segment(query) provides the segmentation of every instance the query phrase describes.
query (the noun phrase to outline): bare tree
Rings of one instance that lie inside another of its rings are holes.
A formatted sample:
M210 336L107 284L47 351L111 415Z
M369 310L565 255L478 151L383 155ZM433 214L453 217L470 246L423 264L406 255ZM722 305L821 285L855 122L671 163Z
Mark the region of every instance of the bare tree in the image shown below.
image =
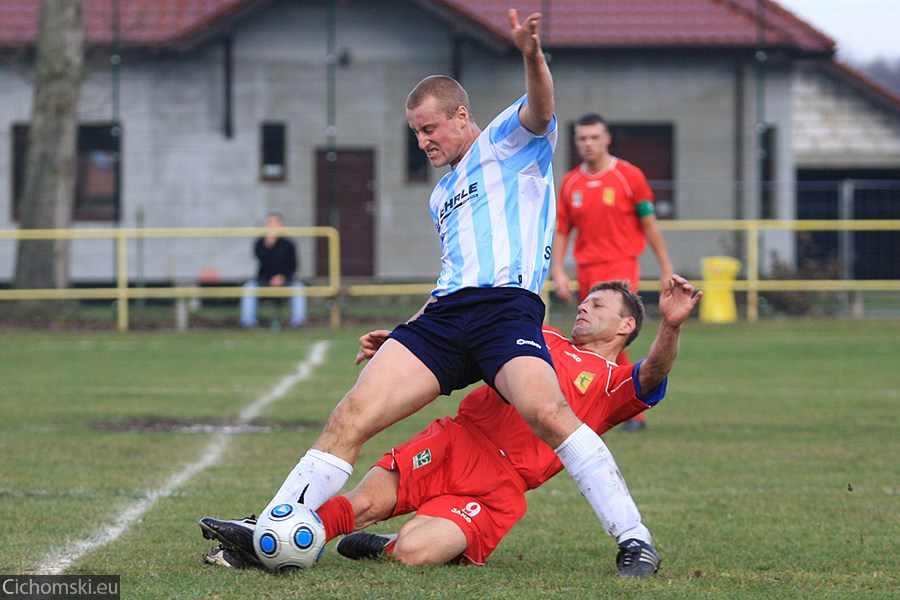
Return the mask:
M21 200L21 229L57 229L70 227L75 193L78 116L78 104L84 67L84 35L83 0L41 0L40 27L35 63L34 98L26 158L24 188ZM15 280L15 288L60 288L68 285L68 242L64 240L21 240L18 249Z

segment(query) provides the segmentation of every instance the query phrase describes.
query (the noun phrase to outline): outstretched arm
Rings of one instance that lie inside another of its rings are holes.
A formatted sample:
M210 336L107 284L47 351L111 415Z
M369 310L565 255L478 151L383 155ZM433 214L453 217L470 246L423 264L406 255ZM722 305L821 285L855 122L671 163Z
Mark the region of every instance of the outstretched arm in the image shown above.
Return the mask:
M539 135L547 132L555 110L552 78L546 62L537 30L541 17L541 13L533 13L520 25L517 11L511 8L508 12L512 39L516 46L523 55L526 81L527 104L520 109L519 116L523 125L532 132Z
M704 292L695 289L691 283L675 273L666 282L660 294L659 307L661 322L659 331L651 346L647 357L640 367L639 374L640 389L648 392L660 384L672 369L678 352L681 327L698 303Z

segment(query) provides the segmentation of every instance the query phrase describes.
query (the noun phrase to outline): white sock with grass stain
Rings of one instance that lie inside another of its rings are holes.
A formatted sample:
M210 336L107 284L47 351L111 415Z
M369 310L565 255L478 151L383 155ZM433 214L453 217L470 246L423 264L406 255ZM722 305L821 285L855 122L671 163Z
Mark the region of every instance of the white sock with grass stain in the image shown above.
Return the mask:
M554 450L582 493L598 516L605 531L619 541L635 538L650 543L650 532L641 522L641 517L612 455L598 434L584 423Z

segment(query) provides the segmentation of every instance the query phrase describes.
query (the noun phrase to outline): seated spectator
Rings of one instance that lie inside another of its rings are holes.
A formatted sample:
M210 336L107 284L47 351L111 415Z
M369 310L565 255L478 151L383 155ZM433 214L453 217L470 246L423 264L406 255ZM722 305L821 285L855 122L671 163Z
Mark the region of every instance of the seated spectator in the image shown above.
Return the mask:
M244 283L244 292L241 302L241 312L240 323L242 327L255 327L259 325L257 318L258 298L256 291L259 286L269 286L273 287L290 286L295 289L291 299L291 313L290 326L296 328L306 325L306 297L303 292L304 284L295 278L298 265L296 246L293 242L281 236L281 230L284 225L284 219L280 214L271 213L266 216L267 234L254 242L254 252L259 264L256 277Z

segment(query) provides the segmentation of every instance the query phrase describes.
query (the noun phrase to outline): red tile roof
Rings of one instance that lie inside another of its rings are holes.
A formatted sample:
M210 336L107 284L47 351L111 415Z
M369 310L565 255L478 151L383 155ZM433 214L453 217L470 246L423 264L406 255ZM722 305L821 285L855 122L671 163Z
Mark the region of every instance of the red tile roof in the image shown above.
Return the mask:
M506 40L508 32L506 10L512 3L523 16L534 11L544 11L543 36L544 47L629 48L754 48L758 42L758 0L412 0L418 4L441 15L453 25L476 30L498 42ZM119 37L124 47L189 49L273 0L118 0L120 18ZM767 45L807 54L832 55L834 41L770 0L765 1L765 39ZM0 47L28 47L34 44L38 28L39 0L0 0ZM85 0L86 35L88 44L109 44L113 38L112 9L117 0Z
M87 44L110 44L113 39L113 6L118 3L120 40L123 46L142 47L190 47L191 40L201 40L211 28L232 22L239 16L266 3L259 0L117 0L84 0L84 15ZM0 0L0 46L32 46L37 38L40 4L38 0Z
M535 10L543 13L542 37L545 47L656 48L664 47L723 48L753 48L758 45L759 35L758 0L537 0L513 2L506 0L442 0L442 4L455 9L481 23L497 36L506 36L508 31L506 9L511 3L516 5L521 17ZM766 0L763 12L766 45L810 53L830 55L833 51L834 41L774 2Z

